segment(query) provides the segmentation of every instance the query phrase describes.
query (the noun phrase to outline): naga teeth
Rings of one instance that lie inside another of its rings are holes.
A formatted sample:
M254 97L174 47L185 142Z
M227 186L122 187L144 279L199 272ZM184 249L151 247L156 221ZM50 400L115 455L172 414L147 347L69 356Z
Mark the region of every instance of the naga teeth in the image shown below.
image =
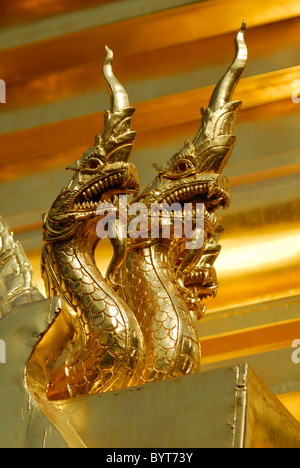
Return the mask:
M97 191L95 187L93 185L90 189L90 191L93 196L96 196L97 195Z
M97 197L103 190L112 186L118 184L122 183L123 179L123 175L119 173L120 174L115 174L109 177L103 181L99 181L81 193L84 201L75 204L73 209L78 211L83 210L95 210L98 206L101 201L94 201ZM115 195L108 200L108 201L114 204L118 203L119 199L117 195Z
M75 204L73 209L76 210L92 210L96 209L99 203L100 202L89 201L91 202L85 202L77 204Z
M208 188L208 190L207 195L209 199L212 195L213 195L215 191L215 187L213 185L209 185Z

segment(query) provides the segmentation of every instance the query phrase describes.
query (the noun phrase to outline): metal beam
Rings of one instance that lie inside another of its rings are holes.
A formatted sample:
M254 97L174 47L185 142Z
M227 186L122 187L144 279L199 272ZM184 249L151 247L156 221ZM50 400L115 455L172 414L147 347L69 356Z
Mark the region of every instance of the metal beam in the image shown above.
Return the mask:
M15 132L0 135L0 158L1 172L0 181L6 180L12 176L17 177L26 172L29 160L34 161L36 170L41 170L45 165L54 167L66 160L66 155L76 148L85 149L90 146L95 136L99 131L99 114L95 113L76 118L60 121ZM144 145L150 144L146 137L148 132L154 132L188 123L200 122L200 107L208 105L213 87L209 87L188 91L134 104L136 110L134 126L139 135L139 145L143 144L143 134L145 134ZM300 66L261 75L245 78L240 83L234 98L243 100L243 112L260 107L260 112L264 113L264 108L274 104L279 104L279 113L283 107L285 113L288 109L298 113L300 107L291 101L292 83L300 76ZM9 171L13 164L13 171Z
M36 42L32 42L32 33L28 33L27 44L0 50L1 75L9 82L17 80L23 77L65 68L75 66L84 62L90 62L96 59L104 59L99 51L106 43L121 56L138 54L221 35L234 32L239 28L243 20L247 19L250 28L299 16L300 12L300 5L298 0L283 1L279 0L245 0L241 3L234 0L213 0L167 10L98 26L81 29L80 16L78 16L78 28L77 32L64 33L68 28L67 21L62 35L55 36L55 28L53 31L54 37L40 37ZM222 20L226 16L226 23Z
M200 87L214 83L219 73L223 73L233 56L233 42L235 31L228 34L181 44L149 52L142 52L138 54L122 56L116 51L115 56L114 67L122 82L128 90L131 100L138 101L135 83L138 81L146 84L142 87L143 93L149 88L158 95L162 95L162 83L165 79L170 86L175 80L180 92L195 86ZM99 50L92 62L87 63L84 55L81 63L74 67L53 70L47 73L47 69L41 74L24 77L20 73L17 82L7 81L7 91L8 101L5 109L11 110L31 107L52 103L81 95L83 100L86 93L105 91L104 81L100 78L101 68L101 58L104 53L104 47L99 44ZM298 33L300 26L300 17L248 29L247 34L247 46L251 53L246 70L247 76L273 71L275 66L278 70L298 64ZM261 56L272 57L262 62ZM2 74L4 79L7 71L3 69ZM51 67L55 68L56 64L51 62ZM273 56L276 49L276 62Z

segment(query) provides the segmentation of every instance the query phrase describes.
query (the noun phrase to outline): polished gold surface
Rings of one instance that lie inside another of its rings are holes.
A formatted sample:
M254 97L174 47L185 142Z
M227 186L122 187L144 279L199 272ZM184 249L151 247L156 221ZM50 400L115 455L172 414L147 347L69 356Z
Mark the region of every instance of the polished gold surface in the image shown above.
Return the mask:
M60 402L50 411L49 407L45 406L45 412L65 437L70 447L80 447L84 444L88 448L162 448L250 448L254 447L267 448L300 448L299 424L289 413L280 402L265 386L259 377L245 364L229 367L135 387L118 391ZM111 426L113 420L118 427L112 438L107 428ZM70 425L74 431L70 432Z
M74 152L79 153L85 150L89 135L93 135L93 129L97 130L99 123L99 113L69 119L58 122L21 130L13 133L5 133L0 136L0 158L1 166L6 169L0 173L0 181L5 181L30 172L28 165L28 160L32 160L35 172L48 168L60 167L64 164L68 164ZM136 113L134 118L135 128L137 132L137 148L146 147L150 137L153 144L157 140L164 140L169 132L175 136L180 132L189 132L199 120L199 108L207 105L214 88L210 86L202 88L135 103ZM269 115L280 114L289 111L298 112L297 106L288 100L292 92L291 83L299 78L300 66L242 79L239 84L236 92L237 98L243 101L243 106L240 119L247 119L251 110L257 113L257 107L261 115ZM44 149L39 143L41 139L49 141ZM182 130L176 126L188 125L189 127ZM49 88L56 87L56 82ZM65 151L71 145L72 149ZM29 89L29 93L36 91ZM299 171L299 165L295 170Z
M274 396L261 380L254 374L252 370L247 368L245 370L240 367L239 376L237 383L237 394L238 405L242 406L245 413L246 424L245 439L244 446L248 448L300 448L299 425L295 419L291 418L286 409ZM245 401L245 410L242 401L245 397L247 393L247 401Z
M184 43L192 42L197 40L235 32L245 17L250 27L254 27L299 16L300 10L298 1L266 0L262 3L257 0L244 0L242 4L234 0L214 0L205 2L200 2L176 8L169 8L163 11L138 16L93 27L66 32L68 24L64 26L64 34L60 37L41 37L33 42L29 40L20 47L9 47L0 52L0 61L5 71L5 80L14 81L21 76L29 76L54 69L75 66L79 63L86 62L94 61L98 54L99 44L109 43L110 47L118 52L121 56L153 51ZM45 44L47 48L47 55L44 54ZM222 21L225 16L227 21Z
M29 21L50 17L59 14L76 10L81 7L86 8L97 5L105 4L109 1L115 1L113 0L64 0L63 2L60 0L19 0L16 2L12 2L8 0L2 0L2 13L1 24L4 26L15 24L25 23Z
M87 148L99 127L98 109L106 108L106 94L99 78L99 60L105 57L103 37L116 53L115 69L130 95L136 111L133 122L137 135L131 160L138 168L143 189L151 177L149 167L153 161L163 163L187 137L191 138L198 129L199 107L207 105L213 89L211 85L230 60L232 36L245 15L233 0L202 2L179 0L102 2L47 2L18 1L18 6L4 0L1 35L1 55L9 66L5 71L1 61L1 77L7 80L7 103L1 107L2 123L0 139L1 175L1 212L24 247L34 271L34 280L42 293L45 289L40 276L41 234L41 213L46 213L60 188L68 184L68 174L63 169ZM243 3L248 21L247 42L250 54L245 77L237 87L236 98L244 101L237 120L237 146L226 168L232 190L231 210L217 212L219 222L225 229L221 237L222 251L220 256L214 242L204 257L214 262L219 278L211 284L212 292L218 288L218 296L202 300L207 307L205 316L196 323L202 347L202 371L233 365L242 360L249 363L299 421L299 366L291 361L291 344L299 335L299 179L299 106L291 98L295 90L294 82L299 79L299 13L293 4L285 0L263 3L250 0ZM109 242L103 239L94 253L96 263L104 277L114 251ZM61 314L59 327L69 334L67 310ZM125 42L123 32L129 25L131 40ZM180 35L173 34L177 17L180 21ZM165 37L157 34L157 28L164 23ZM198 26L195 30L190 28L192 15ZM136 51L144 31L143 47ZM43 60L45 49L51 59ZM48 376L49 368L40 374ZM3 320L14 321L6 315Z
M138 54L127 54L123 57L118 55L117 69L123 83L127 83L133 80L143 82L152 79L161 79L166 75L176 75L184 70L192 73L199 68L199 63L204 64L205 68L214 67L218 62L223 63L231 57L228 45L233 39L235 33L231 32L227 34L210 38L201 38L194 42L186 41L177 45L148 52L144 51ZM87 63L85 62L70 68L58 68L52 63L54 69L40 75L22 76L22 71L18 71L19 77L17 81L7 81L7 92L9 96L8 108L13 111L28 107L45 105L57 102L62 99L73 98L83 93L92 92L101 92L104 87L99 79L99 59ZM253 28L248 27L247 36L247 42L251 55L252 60L257 60L265 54L271 54L275 48L280 51L282 47L297 48L298 38L297 34L300 23L299 16L291 19L268 24ZM97 57L104 57L104 51L99 50ZM204 95L203 99L206 105L209 97ZM199 80L197 88L205 85ZM244 104L247 97L250 90L243 97ZM289 66L281 67L282 72ZM263 67L257 73L263 73ZM86 79L87 73L89 77L88 83ZM137 99L135 104L141 100Z

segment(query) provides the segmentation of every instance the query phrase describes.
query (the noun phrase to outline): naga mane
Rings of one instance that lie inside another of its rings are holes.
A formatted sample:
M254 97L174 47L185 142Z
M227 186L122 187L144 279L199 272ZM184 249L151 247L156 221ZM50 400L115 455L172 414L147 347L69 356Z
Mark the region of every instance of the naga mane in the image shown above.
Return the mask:
M35 347L29 361L27 372L39 377L39 384L45 388L48 400L60 400L109 391L130 386L198 372L200 368L201 352L196 322L204 313L203 297L216 295L218 285L214 263L220 251L219 239L223 228L218 225L215 211L221 207L228 208L231 199L230 186L222 172L229 158L235 142L233 129L237 113L241 106L241 101L231 102L233 93L245 67L248 52L244 40L245 23L236 37L236 56L231 66L216 87L207 108L202 109L202 122L194 140L189 142L164 165L153 164L159 175L139 194L139 178L135 166L128 161L135 135L130 129L134 109L129 104L127 94L112 72L112 52L108 49L103 71L111 98L111 110L104 113L104 127L101 135L96 136L95 144L74 164L67 169L75 171L69 186L62 190L44 219L44 244L42 256L42 273L48 296L61 296L64 305ZM98 222L97 207L102 203L111 203L118 209L119 195L133 194L132 203L142 203L150 214L152 204L191 204L194 232L201 240L201 248L186 248L187 238L174 236L175 223L172 217L169 238L149 238L149 233L143 233L137 238L121 235L120 221L116 220L110 227L114 233L111 237L114 253L105 278L100 274L95 261L95 250L99 240L96 227ZM197 227L197 205L204 204L204 230Z

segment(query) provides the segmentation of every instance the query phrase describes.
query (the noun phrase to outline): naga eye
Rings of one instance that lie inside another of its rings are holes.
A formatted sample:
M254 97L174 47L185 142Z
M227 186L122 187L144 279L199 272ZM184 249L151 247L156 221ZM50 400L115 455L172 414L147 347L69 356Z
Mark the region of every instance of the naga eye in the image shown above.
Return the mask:
M178 164L178 168L180 172L186 172L187 168L187 164L183 162Z
M104 166L104 165L99 159L95 158L91 158L87 163L86 165L86 169L93 170L99 169L100 168Z
M188 161L180 161L177 165L177 172L180 173L184 173L188 171L189 170L191 170L195 167Z

